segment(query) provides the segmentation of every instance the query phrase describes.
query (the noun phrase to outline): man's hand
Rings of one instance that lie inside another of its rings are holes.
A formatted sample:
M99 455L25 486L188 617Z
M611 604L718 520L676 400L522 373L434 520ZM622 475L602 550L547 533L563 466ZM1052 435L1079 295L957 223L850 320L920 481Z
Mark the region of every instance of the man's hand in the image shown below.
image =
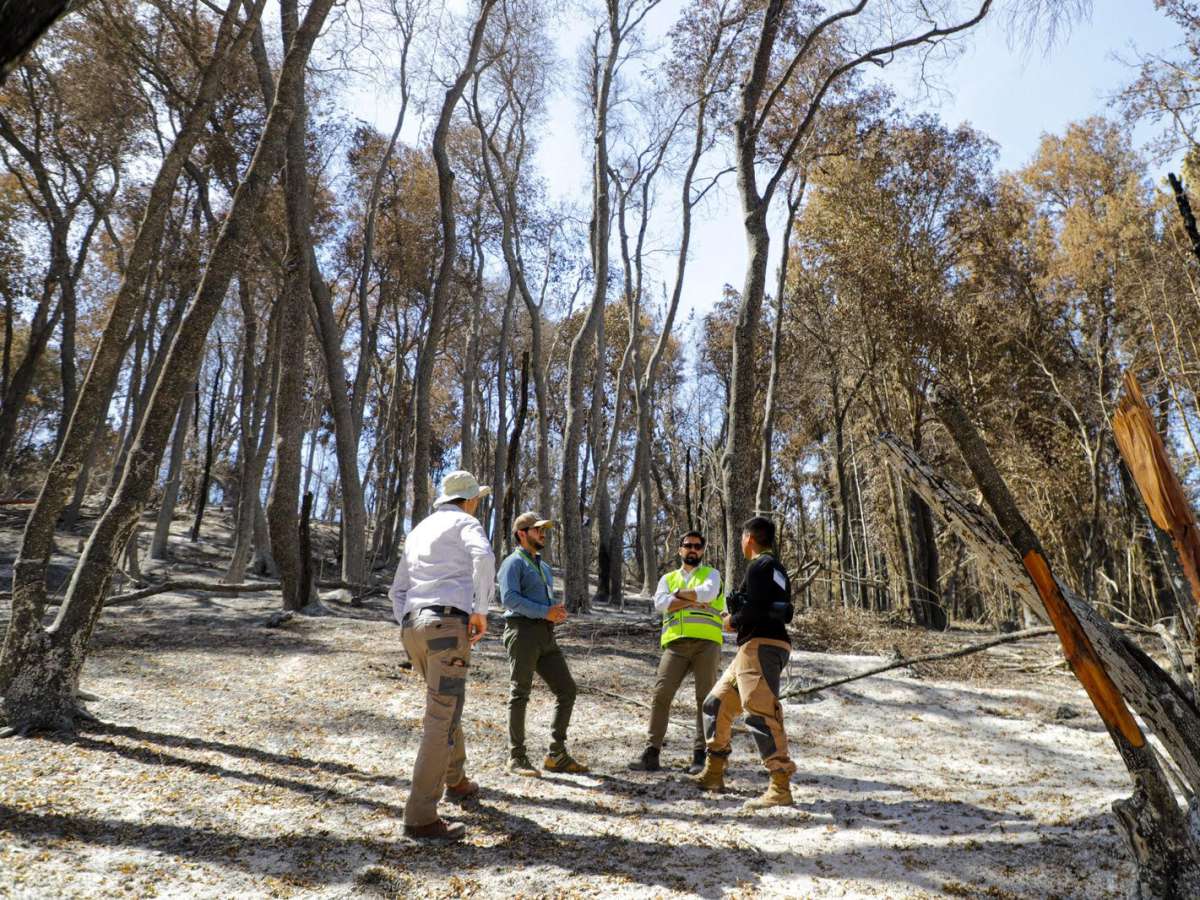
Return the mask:
M550 607L545 617L546 619L555 624L563 622L567 617L567 612L564 604L557 604Z
M728 632L735 632L737 628L733 625L731 615L728 613L722 613L722 619L723 629Z
M474 646L486 635L488 627L488 622L486 613L478 613L469 615L468 626L468 637L471 645Z
M667 608L667 613L673 613L682 609L691 608L695 605L690 601L676 597L677 598L671 601Z

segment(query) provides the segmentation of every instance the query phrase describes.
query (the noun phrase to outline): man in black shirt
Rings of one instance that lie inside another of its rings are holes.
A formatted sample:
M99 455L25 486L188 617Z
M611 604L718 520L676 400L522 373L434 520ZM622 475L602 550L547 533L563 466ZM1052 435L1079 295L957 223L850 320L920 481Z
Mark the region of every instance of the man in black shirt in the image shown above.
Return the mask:
M770 776L770 785L764 795L747 802L746 809L791 804L790 777L796 768L789 756L779 695L781 674L787 663L791 647L786 628L792 614L789 575L774 556L775 528L771 521L763 517L753 517L742 527L742 551L751 562L738 592L728 597L729 612L722 617L727 631L736 631L738 649L733 661L702 704L707 752L705 769L695 779L703 790L718 791L724 790L724 772L731 747L732 721L745 710L747 724Z

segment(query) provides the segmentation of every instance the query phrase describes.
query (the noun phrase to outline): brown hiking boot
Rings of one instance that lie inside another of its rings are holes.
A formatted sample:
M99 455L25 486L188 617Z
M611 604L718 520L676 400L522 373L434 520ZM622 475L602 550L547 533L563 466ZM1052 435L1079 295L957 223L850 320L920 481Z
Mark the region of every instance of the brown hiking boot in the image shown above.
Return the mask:
M563 750L554 754L548 754L543 761L544 771L568 774L584 774L590 771L586 765L576 761L567 751Z
M462 780L454 785L446 785L444 795L445 799L453 801L463 801L475 795L479 792L479 787L478 783L471 781L468 777L464 776Z
M439 818L433 822L426 825L416 826L404 825L404 832L406 836L421 840L457 841L463 838L465 834L465 827L462 823L448 822Z
M704 766L700 773L692 778L693 782L702 790L712 792L721 792L725 791L724 776L728 757L715 755L709 753L706 758Z
M765 808L776 806L789 806L793 804L793 799L790 787L790 776L783 772L770 772L770 783L766 791L761 795L748 801L743 805L743 809L749 810Z

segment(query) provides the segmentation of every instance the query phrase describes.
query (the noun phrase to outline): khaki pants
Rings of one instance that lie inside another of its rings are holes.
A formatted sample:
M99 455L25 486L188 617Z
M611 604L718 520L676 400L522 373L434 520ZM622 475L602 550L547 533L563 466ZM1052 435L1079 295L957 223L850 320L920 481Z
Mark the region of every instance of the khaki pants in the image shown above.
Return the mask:
M716 682L720 665L721 643L707 639L683 637L675 639L664 648L659 663L646 744L661 750L667 729L671 704L684 678L689 672L693 673L696 704L696 726L694 749L701 751L706 747L702 716L702 703Z
M703 703L703 711L707 749L710 754L727 756L731 750L732 721L745 710L745 722L755 741L767 771L793 774L797 768L788 755L787 741L779 699L780 677L790 654L790 646L784 641L756 638L740 646L732 662Z
M437 809L445 784L458 784L465 775L466 751L461 721L470 656L467 619L419 612L408 618L402 628L402 641L416 671L424 678L426 685L426 701L421 741L413 769L409 798L404 810L404 822L411 827L432 824L439 818Z
M549 750L551 755L563 752L577 691L564 656L554 637L553 626L549 621L512 617L506 620L503 642L508 655L510 668L509 725L509 743L510 759L526 755L526 712L535 673L549 686L556 699Z

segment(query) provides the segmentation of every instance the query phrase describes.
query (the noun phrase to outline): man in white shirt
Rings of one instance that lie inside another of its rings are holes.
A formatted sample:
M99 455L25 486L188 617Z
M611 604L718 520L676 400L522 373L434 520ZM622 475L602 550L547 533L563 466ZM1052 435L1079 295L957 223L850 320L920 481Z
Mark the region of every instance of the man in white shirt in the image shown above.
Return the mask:
M426 839L458 840L466 833L463 824L441 820L437 810L441 797L462 800L478 792L478 787L465 774L466 754L461 720L471 648L487 632L487 613L495 588L495 562L490 543L476 515L481 500L491 492L489 487L479 485L472 473L459 470L446 475L432 513L408 534L389 594L396 620L402 625L402 642L416 670L424 677L427 687L422 739L414 765L409 798L404 810L404 831L407 836Z
M716 569L702 564L706 540L698 531L690 531L682 536L679 549L680 567L664 575L659 581L654 598L655 609L663 616L661 643L663 651L659 664L645 751L629 765L632 770L657 771L661 768L660 753L665 737L671 704L684 678L691 671L695 683L696 723L691 764L687 771L692 775L703 770L706 752L701 710L702 703L717 681L723 637L721 613L725 608L720 575Z

